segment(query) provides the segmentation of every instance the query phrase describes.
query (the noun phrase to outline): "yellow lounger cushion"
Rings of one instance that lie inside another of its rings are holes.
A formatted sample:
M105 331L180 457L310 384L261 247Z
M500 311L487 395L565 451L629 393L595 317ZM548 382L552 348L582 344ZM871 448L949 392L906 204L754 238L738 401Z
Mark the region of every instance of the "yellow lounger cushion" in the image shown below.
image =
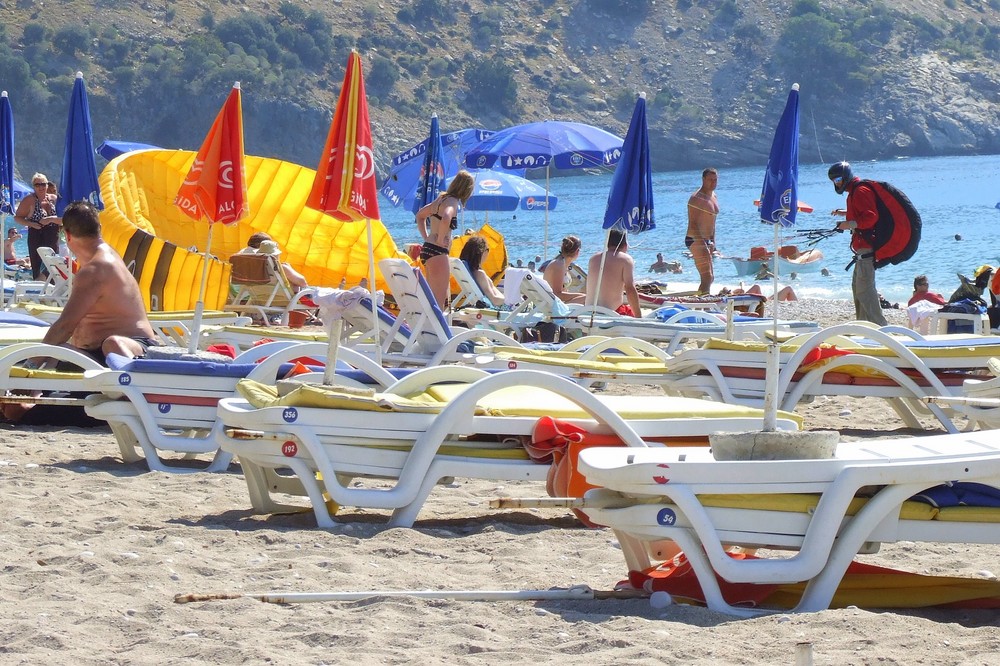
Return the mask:
M582 360L570 354L560 355L557 351L549 354L526 354L503 352L494 354L498 360L566 367L583 370L615 372L619 373L668 374L668 370L661 360L653 358L629 357L601 356L599 360Z
M251 337L298 341L304 342L327 341L328 337L326 333L311 333L307 331L296 330L292 330L281 328L258 327L226 325L213 329L213 330L246 335Z
M9 376L13 378L53 380L60 380L81 381L84 377L83 371L77 372L61 371L46 369L29 369L19 366L13 366L9 372Z
M424 413L436 413L468 387L464 384L440 384L432 386L422 393L406 396L376 393L367 389L353 389L341 386L325 386L304 384L279 398L277 386L242 379L237 385L237 392L256 408L284 406ZM731 417L758 417L761 413L759 409L689 398L653 396L602 396L601 401L626 419L710 418ZM529 386L504 388L480 399L476 411L476 415L572 418L589 418L589 414L571 401L547 390ZM788 412L779 412L779 417L793 420L801 427L802 417Z
M820 495L812 494L777 493L779 494L706 494L698 496L702 504L707 507L773 511L801 513L813 513L820 499ZM931 520L965 522L1000 523L1000 507L961 506L937 508L926 503L913 500L902 502L899 517L903 520ZM851 502L846 514L850 516L856 515L867 502L869 498L855 497Z
M919 358L961 358L985 356L991 356L998 351L994 346L956 345L954 346L929 347L911 346L906 348ZM752 341L732 341L716 338L711 338L704 344L703 349L710 349L765 353L767 348L767 343ZM820 344L821 349L835 346L839 349L864 354L868 356L893 358L897 356L896 352L886 347L878 346L854 345L836 345ZM782 353L793 353L798 349L798 345L783 344L780 348Z
M276 386L248 380L242 380L237 383L237 392L256 408L283 406L291 406L307 408L348 409L364 411L404 412L419 413L438 413L445 406L433 397L423 394L412 397L378 394L371 390L340 386L326 386L303 384L280 397Z
M704 506L711 507L773 511L799 513L813 513L820 500L820 495L814 494L779 493L775 494L711 494L699 495L699 499ZM931 520L937 516L938 510L925 502L907 501L901 505L900 519L909 520ZM856 497L851 501L846 515L854 516L867 502L867 498Z
M625 419L707 418L734 417L760 417L762 413L760 409L690 398L655 396L624 396L602 395L601 401ZM589 418L589 414L570 400L545 389L529 386L519 386L502 389L481 398L478 404L486 413L498 415L567 418ZM427 393L442 402L449 402L466 388L460 384L438 384L428 388ZM794 420L801 428L802 420L800 416L787 412L779 412L779 418Z

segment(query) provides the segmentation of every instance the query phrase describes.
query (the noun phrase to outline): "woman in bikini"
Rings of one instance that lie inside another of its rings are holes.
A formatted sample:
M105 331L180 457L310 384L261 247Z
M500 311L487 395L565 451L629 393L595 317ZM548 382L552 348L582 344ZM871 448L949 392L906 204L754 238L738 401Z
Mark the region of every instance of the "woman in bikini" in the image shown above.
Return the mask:
M439 306L443 309L446 305L450 290L450 277L449 256L452 240L452 231L456 230L458 225L457 215L460 207L466 203L473 192L474 178L468 171L460 170L452 180L447 190L417 212L416 223L419 231L424 240L419 257L425 268L425 274L429 285Z
M557 256L542 266L543 277L555 295L565 303L576 304L584 304L586 295L582 293L564 291L569 282L568 273L569 266L578 259L582 248L582 242L578 237L571 235L565 237L562 241L560 251Z
M42 263L37 250L41 246L49 247L58 253L59 231L61 220L56 214L56 195L47 193L49 183L47 177L41 173L35 173L32 178L33 193L25 196L18 206L14 221L28 227L27 244L33 279L38 280L42 267Z

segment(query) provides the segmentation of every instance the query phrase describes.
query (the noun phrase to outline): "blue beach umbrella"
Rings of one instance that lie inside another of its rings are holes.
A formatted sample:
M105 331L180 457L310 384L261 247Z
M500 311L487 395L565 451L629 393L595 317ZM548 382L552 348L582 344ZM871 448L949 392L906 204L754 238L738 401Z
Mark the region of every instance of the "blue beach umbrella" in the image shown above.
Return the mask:
M410 209L414 213L427 204L435 200L444 189L445 173L443 162L443 149L438 118L435 113L431 118L430 129L423 158L413 204Z
M793 226L798 207L797 187L798 167L799 121L799 86L796 82L791 88L783 112L776 128L762 186L759 211L761 222L772 223L774 230L774 247L776 255L779 244L779 228ZM772 341L769 345L766 363L763 431L776 431L778 381L779 369L779 349L777 333L778 305L778 271L775 263L774 279L774 324Z
M104 207L100 194L89 105L82 72L77 72L70 103L62 170L59 186L59 199L57 203L57 211L60 216L69 202L80 200L88 200L100 210Z
M510 172L491 170L472 171L475 183L472 195L463 208L469 211L487 211L544 210L547 204L549 209L554 209L559 201L556 196L547 195L544 187ZM451 178L446 182L450 184Z
M137 142L131 142L111 140L105 140L96 150L98 154L109 161L123 154L140 150L153 149L159 149L159 146Z
M798 204L797 190L799 130L799 84L793 84L788 96L785 107L775 132L769 156L761 193L759 210L761 222L779 224L784 228L794 225Z
M465 162L468 167L479 169L489 168L512 169L546 168L546 191L547 193L551 166L560 169L577 169L601 167L609 167L617 163L621 157L622 139L600 128L576 122L549 120L515 126L499 131L469 151ZM546 212L544 228L543 257L547 257L548 233L548 216Z
M655 228L651 165L647 123L645 94L641 92L637 99L621 152L621 158L613 175L603 225L604 229L618 228L627 232L638 233Z
M2 91L0 98L0 213L13 215L15 211L14 194L14 123L12 110L7 91Z
M389 173L379 191L393 207L403 206L406 210L412 210L423 165L423 158L428 146L427 138L395 156L392 161ZM467 151L494 133L490 130L469 128L441 135L442 153L442 161L444 168L445 178L453 177L464 164Z
M626 232L638 233L655 228L652 183L645 94L639 93L621 151L621 156L613 175L604 217L603 228L609 232L614 228ZM603 253L597 277L597 284L601 285L607 253Z

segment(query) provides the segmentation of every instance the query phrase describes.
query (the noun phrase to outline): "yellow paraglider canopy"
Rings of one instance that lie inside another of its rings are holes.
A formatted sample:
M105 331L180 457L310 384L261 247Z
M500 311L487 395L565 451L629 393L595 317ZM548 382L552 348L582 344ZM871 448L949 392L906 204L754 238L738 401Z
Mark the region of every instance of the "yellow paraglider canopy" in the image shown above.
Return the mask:
M193 222L174 205L173 200L195 156L193 151L151 150L123 154L108 164L100 176L101 194L106 206L101 216L104 239L116 249L138 278L149 311L193 309L197 300L203 257L196 253L203 251L208 235L208 222ZM217 225L213 232L211 252L220 259L210 261L208 284L204 300L206 309L221 309L229 294L229 257L245 247L249 235L260 231L268 233L282 249L281 259L303 274L310 285L338 287L343 279L348 287L357 285L368 276L368 247L365 222L342 222L304 205L316 173L311 169L283 161L247 155L245 164L251 215L232 225ZM405 258L380 220L372 220L374 259Z

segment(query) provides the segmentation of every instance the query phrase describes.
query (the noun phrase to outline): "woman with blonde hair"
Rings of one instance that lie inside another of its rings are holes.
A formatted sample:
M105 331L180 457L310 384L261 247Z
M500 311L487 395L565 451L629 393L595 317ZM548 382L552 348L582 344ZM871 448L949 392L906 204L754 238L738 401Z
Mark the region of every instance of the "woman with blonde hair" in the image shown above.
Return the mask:
M585 293L579 293L562 291L570 282L568 272L569 266L579 257L582 247L582 242L577 236L569 235L562 240L560 251L556 257L545 264L543 270L543 277L555 295L565 303L585 303Z
M419 258L424 265L427 281L438 304L443 310L450 292L450 276L449 257L452 240L452 232L458 228L457 216L460 209L472 195L474 184L474 177L467 171L461 170L454 177L445 192L419 210L416 215L416 223L419 231L424 240Z
M38 280L43 266L38 251L39 247L49 247L58 254L59 230L62 221L56 214L56 204L57 196L48 192L49 182L44 173L35 173L32 178L32 193L25 196L18 205L14 220L28 228L27 244L33 279Z

